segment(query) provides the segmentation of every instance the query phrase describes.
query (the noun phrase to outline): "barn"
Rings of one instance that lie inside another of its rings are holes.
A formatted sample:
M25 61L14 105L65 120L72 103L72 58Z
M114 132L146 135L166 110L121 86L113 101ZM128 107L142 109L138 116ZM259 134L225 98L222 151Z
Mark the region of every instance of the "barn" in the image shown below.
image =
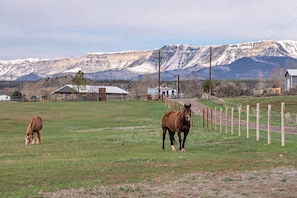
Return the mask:
M286 74L285 72L286 83L285 81L286 89L287 90L289 91L289 90L297 85L297 69L287 69Z
M10 99L10 96L2 94L0 94L0 101L10 101L11 97Z
M89 100L93 101L116 100L126 100L128 95L128 92L118 87L114 86L103 86L83 85L79 86L75 85L67 84L63 86L52 92L51 91L52 98L51 96L51 100L58 101L69 101L74 100L85 101Z

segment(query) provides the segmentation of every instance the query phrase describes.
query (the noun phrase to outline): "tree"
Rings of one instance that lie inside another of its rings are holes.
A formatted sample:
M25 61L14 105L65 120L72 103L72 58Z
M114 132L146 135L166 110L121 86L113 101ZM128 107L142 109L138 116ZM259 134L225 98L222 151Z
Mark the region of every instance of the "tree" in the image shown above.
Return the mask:
M12 100L21 101L22 99L22 93L19 91L14 91L12 95Z
M85 89L86 85L86 79L84 78L84 74L80 69L76 74L74 78L72 80L73 85L75 86L77 91L78 91L78 94L80 94L80 90L83 89Z
M80 69L76 74L74 78L72 79L72 83L77 86L85 86L86 84L86 79L84 78L84 74Z
M134 91L135 96L137 99L141 97L141 96L145 96L147 93L147 89L150 88L156 87L156 81L153 77L152 75L147 74L143 76L142 80L137 80L133 81L131 86L132 90L133 93Z
M203 91L207 93L209 93L209 83L210 85L209 80L207 80L203 82L202 87ZM221 84L220 83L219 81L212 80L211 83L211 90L215 90L213 89Z
M219 84L219 85L214 88L215 95L218 97L227 97L236 96L247 95L251 95L251 91L250 90L246 85L245 83L240 83L224 81Z
M202 84L200 80L192 78L193 79L191 79L185 83L181 83L181 87L184 91L184 94L188 97L194 98L194 97L198 98L202 96L203 92L202 94Z
M263 92L265 87L265 83L263 77L263 75L261 71L259 71L258 74L259 78L257 88L258 92L261 93Z
M283 89L285 86L285 76L284 78L285 70L283 68L278 65L276 65L270 73L270 77L274 85L279 87Z
M240 95L240 90L238 86L237 86L235 82L226 81L215 87L214 92L216 92L216 96L221 97L225 97L236 96Z

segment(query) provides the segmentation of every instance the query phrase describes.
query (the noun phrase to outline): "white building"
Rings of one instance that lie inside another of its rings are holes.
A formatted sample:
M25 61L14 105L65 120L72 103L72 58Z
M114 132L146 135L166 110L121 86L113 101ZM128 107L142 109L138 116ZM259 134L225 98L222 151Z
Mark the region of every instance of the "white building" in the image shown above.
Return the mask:
M10 101L11 98L9 97L11 96L5 95L0 94L0 101Z
M160 90L160 96L162 96L162 95L169 98L183 98L183 94L182 93L178 93L176 89L174 89L166 87L161 87ZM147 90L147 94L150 95L152 100L157 100L158 98L158 87L154 88L148 88Z
M296 86L297 86L297 69L287 69L286 74L285 72L286 84L285 82L286 86L286 90L288 90L288 91L292 88Z

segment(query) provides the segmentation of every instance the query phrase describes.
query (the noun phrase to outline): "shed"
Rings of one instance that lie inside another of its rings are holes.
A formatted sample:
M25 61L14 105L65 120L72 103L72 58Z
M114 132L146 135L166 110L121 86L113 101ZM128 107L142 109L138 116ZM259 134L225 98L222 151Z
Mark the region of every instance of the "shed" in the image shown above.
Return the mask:
M287 72L286 70L284 77L285 75L286 80L285 85L285 89L289 91L289 90L297 85L297 69L287 69Z
M10 101L11 97L7 95L1 94L0 95L0 101Z
M79 86L68 84L65 85L50 93L56 95L55 100L63 100L61 101L68 100L97 100L126 100L128 95L128 92L118 87L114 86L101 86L85 85ZM104 90L105 93L100 93L99 90Z

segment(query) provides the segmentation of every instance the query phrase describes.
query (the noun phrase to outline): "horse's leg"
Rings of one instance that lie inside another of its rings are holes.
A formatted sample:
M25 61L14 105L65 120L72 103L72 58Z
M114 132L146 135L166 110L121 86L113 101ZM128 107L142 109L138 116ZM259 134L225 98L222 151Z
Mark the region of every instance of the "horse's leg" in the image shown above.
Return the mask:
M34 135L34 130L32 133L32 144L35 144L36 142Z
M190 131L185 131L184 134L184 136L182 144L182 148L181 152L184 152L185 150L185 146L186 138L189 132Z
M163 145L162 143L162 149L165 150L165 145L164 141L165 143L166 132L167 128L165 126L163 129L162 137L163 143L162 141Z
M171 147L172 151L176 151L174 144L175 142L175 137L174 139L175 132L173 132L169 130L169 132Z
M175 135L175 132L171 132L172 134L172 141L174 145L176 142L174 135Z
M38 132L38 143L41 144L41 140L42 134L40 129Z
M182 151L182 143L181 132L179 129L177 132L179 139L180 151Z

